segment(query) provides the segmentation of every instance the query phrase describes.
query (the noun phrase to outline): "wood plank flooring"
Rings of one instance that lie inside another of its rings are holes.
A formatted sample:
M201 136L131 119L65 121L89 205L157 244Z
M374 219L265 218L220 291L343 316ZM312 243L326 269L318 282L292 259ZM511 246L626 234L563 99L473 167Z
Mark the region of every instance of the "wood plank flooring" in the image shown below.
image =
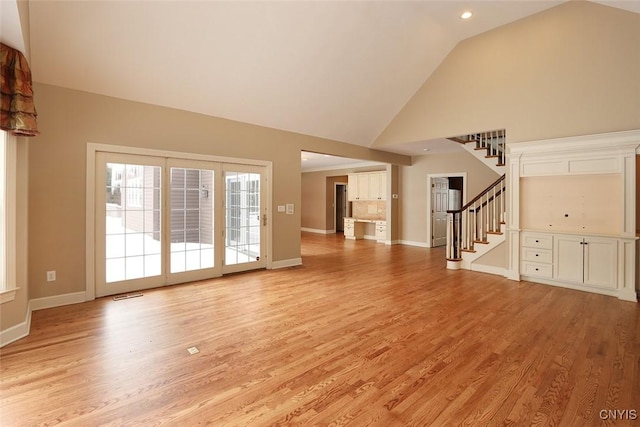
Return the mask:
M118 301L106 298L86 303L33 312L31 335L0 350L0 422L1 426L66 425L80 426L167 425L265 426L278 425L433 426L539 425L572 426L609 425L637 425L640 414L640 310L637 304L620 301L614 298L524 282L514 282L489 274L445 270L444 250L382 245L371 241L345 241L341 236L303 234L303 267L254 272L145 292L142 297ZM200 352L191 356L186 349L195 346ZM600 410L627 411L611 414Z

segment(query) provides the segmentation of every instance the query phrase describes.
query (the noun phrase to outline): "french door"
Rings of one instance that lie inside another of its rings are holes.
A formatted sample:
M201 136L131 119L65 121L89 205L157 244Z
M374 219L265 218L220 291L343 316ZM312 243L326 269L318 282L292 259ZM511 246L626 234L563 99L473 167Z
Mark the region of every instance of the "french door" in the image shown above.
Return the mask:
M265 267L266 204L265 199L265 167L238 165L190 160L99 152L96 156L96 244L95 248L96 296L103 296L215 277L225 273Z

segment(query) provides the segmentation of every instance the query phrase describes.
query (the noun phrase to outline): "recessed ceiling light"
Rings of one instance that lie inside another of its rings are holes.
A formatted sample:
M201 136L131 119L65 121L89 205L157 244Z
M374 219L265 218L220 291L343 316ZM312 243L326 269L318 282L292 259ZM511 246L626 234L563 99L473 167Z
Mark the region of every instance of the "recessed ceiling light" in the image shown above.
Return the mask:
M461 14L461 18L466 20L467 19L471 18L472 14L473 16L472 12L468 11L466 11Z

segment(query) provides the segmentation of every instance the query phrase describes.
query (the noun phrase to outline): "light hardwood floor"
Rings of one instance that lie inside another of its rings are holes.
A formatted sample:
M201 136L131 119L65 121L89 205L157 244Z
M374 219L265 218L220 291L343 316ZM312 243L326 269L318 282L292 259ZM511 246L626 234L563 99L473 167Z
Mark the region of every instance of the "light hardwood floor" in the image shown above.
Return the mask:
M119 301L103 298L92 302L33 312L31 335L0 350L1 375L0 418L2 426L65 425L176 425L257 426L280 425L432 426L539 425L585 426L594 425L636 425L639 421L600 420L601 410L627 410L626 416L640 415L640 311L638 305L604 296L511 280L487 274L446 270L443 250L398 246L387 246L370 241L345 241L340 236L303 234L303 267L255 272L144 292L142 297ZM201 352L191 356L186 349L195 345Z

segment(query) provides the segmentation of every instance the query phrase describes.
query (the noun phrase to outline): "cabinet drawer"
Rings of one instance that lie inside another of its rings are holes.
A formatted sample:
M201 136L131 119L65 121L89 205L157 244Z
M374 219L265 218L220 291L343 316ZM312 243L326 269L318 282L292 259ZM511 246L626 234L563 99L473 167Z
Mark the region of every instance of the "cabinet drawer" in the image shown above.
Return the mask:
M548 278L552 278L552 264L544 264L532 262L526 262L526 261L522 263L521 274L527 276L532 276Z
M548 249L531 248L527 247L522 247L522 261L530 261L540 263L552 263L552 250Z
M525 247L545 249L552 249L553 245L553 239L551 235L541 234L535 234L523 233L522 237L522 241L521 245Z

